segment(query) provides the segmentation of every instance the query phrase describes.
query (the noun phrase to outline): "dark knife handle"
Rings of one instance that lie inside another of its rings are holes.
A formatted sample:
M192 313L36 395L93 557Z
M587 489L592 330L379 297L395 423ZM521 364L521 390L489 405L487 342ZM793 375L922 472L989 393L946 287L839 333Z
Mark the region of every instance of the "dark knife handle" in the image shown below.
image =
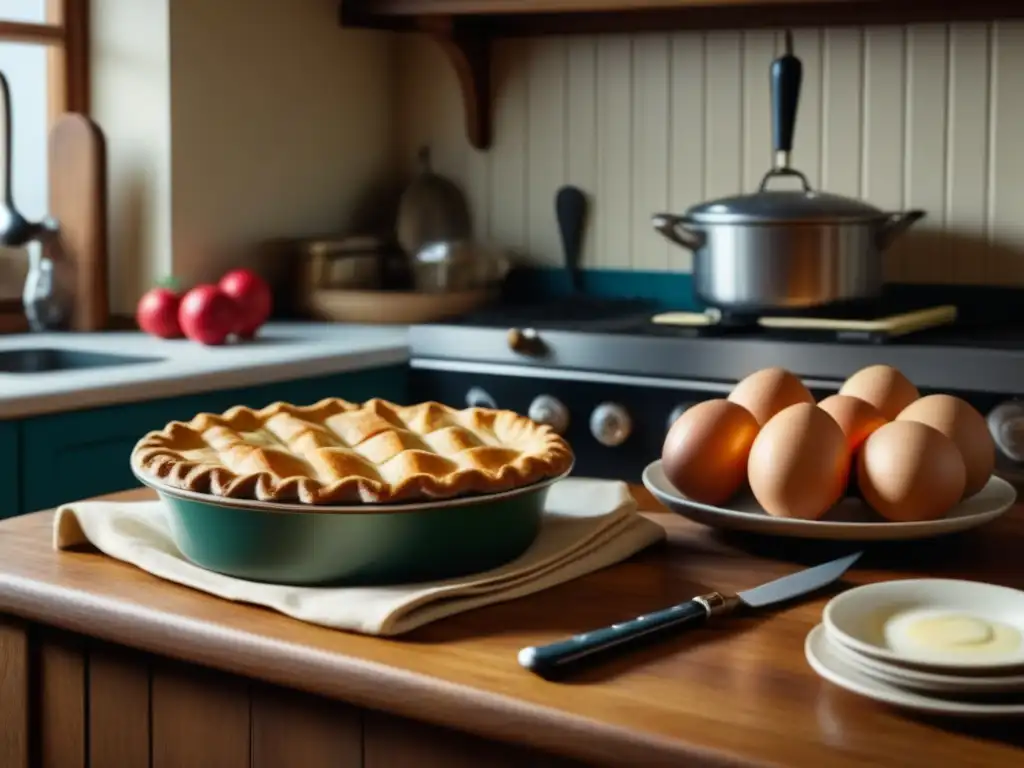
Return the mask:
M544 678L555 678L563 676L584 665L616 651L627 649L642 640L650 640L665 633L704 625L712 615L732 609L737 602L735 598L727 598L717 593L713 593L623 622L573 636L565 640L542 646L522 648L517 657L520 665Z

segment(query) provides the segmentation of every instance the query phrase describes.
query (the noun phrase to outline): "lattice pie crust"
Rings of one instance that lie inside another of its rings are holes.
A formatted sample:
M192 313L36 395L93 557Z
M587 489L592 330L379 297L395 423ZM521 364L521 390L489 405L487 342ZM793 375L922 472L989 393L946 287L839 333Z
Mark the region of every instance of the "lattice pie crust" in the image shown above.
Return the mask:
M561 474L570 468L574 459L570 447L554 430L510 411L478 408L454 409L433 401L403 407L378 398L359 404L331 397L303 408L279 402L258 410L238 406L220 415L201 413L188 422L170 422L163 430L147 433L134 447L131 459L136 469L168 486L216 496L312 504L381 503L454 497L461 494L501 492Z

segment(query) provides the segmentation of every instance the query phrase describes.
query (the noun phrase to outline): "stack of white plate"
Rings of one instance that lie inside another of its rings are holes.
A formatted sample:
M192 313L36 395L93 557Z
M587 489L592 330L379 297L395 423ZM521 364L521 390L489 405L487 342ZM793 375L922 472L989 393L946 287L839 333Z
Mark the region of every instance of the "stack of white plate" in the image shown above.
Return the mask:
M1024 591L979 582L941 579L917 579L883 582L855 588L832 599L825 607L822 622L808 634L804 649L810 665L821 677L847 690L878 701L926 713L981 717L1024 717Z

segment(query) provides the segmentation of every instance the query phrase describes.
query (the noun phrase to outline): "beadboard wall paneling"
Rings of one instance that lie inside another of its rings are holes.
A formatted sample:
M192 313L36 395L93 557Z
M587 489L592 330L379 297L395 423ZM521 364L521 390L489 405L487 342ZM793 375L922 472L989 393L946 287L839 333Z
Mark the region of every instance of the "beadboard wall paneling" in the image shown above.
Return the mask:
M554 267L562 262L553 195L560 184L575 183L591 195L592 217L585 242L584 265L591 268L690 271L691 254L667 243L649 227L650 214L663 209L678 211L710 197L755 191L771 161L769 64L783 50L781 30L539 38L498 42L495 53L495 143L489 153L472 149L464 137L463 110L454 73L430 40L406 34L400 44L398 104L401 155L411 173L418 145L431 145L435 168L462 183L471 202L477 231L515 250L525 263ZM795 48L805 67L793 160L816 188L864 198L884 209L924 208L929 215L889 251L887 277L899 281L1024 285L1024 63L1024 22L796 29Z

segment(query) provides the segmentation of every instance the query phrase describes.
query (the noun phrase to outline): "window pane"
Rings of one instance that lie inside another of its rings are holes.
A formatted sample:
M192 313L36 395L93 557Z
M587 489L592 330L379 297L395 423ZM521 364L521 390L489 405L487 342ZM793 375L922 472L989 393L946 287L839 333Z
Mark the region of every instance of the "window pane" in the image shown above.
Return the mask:
M0 0L0 20L39 23L46 22L46 0Z
M13 163L12 168L13 194L16 205L26 217L35 220L47 214L47 167L48 101L47 52L45 47L38 45L0 42L0 69L7 78L11 94L11 107L13 126Z
M13 127L12 188L15 205L29 220L38 220L47 214L48 176L47 164L48 104L47 52L42 45L0 42L0 69L7 78L11 94L11 107ZM8 252L0 254L0 299L20 295L24 271L24 257ZM0 3L18 4L8 0L0 0Z

